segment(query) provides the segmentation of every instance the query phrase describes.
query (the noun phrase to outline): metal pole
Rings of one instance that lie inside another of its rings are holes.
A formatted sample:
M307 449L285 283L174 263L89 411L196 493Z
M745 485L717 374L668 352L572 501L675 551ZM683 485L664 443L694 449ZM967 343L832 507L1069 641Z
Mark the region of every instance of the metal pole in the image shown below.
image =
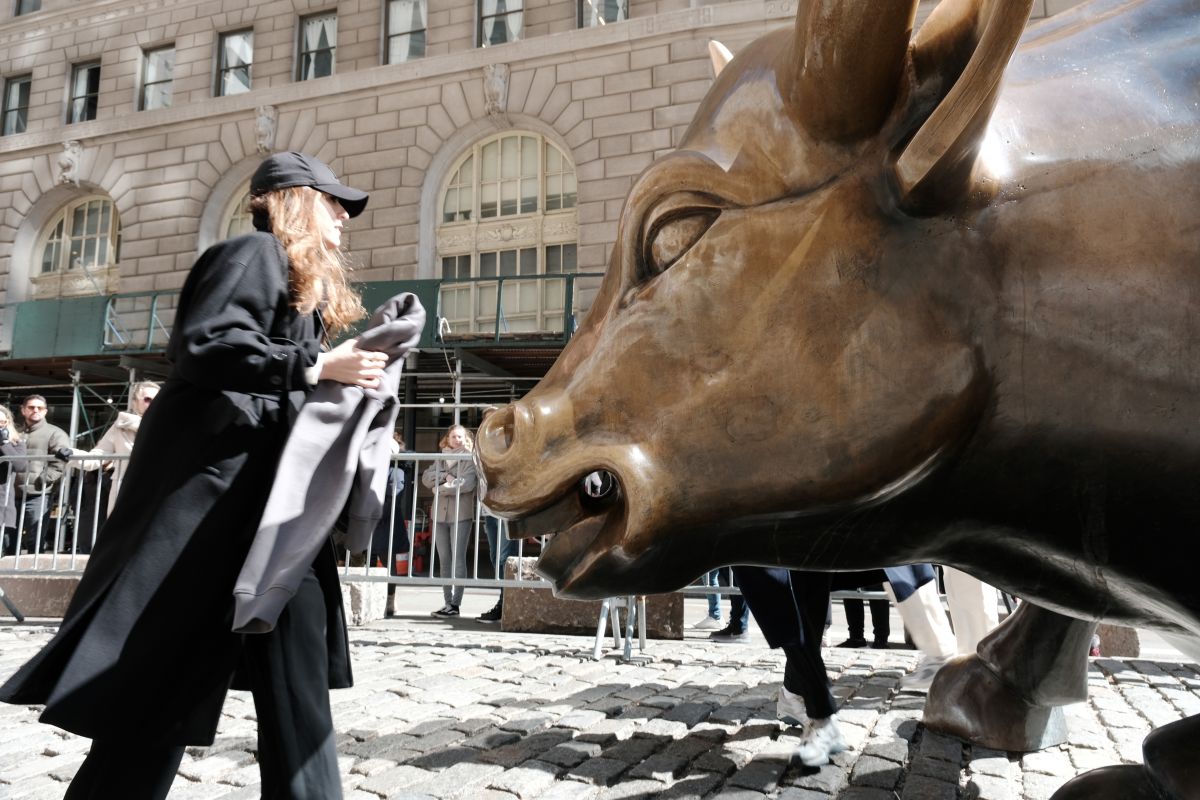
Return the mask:
M454 381L454 425L460 425L461 410L460 405L461 401L462 381L462 359L455 358Z

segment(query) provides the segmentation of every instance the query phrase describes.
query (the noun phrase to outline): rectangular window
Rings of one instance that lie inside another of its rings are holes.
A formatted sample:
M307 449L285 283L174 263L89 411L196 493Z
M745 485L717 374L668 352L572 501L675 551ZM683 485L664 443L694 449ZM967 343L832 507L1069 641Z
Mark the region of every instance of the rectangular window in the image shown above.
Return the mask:
M26 75L9 78L5 81L3 105L3 112L2 135L20 134L26 131L30 97L31 81L31 75Z
M579 27L591 27L600 26L610 23L628 20L628 0L579 0Z
M390 0L387 5L387 29L386 63L392 64L401 63L424 56L426 41L426 0Z
M72 70L71 93L68 109L68 123L77 123L96 119L100 77L100 63L93 63L75 65Z
M523 23L523 0L479 0L478 12L479 26L478 34L480 46L484 47L522 39Z
M19 16L41 10L41 0L17 0L14 16Z
M545 250L545 273L550 274L574 273L576 269L576 244L562 244L560 245L546 245Z
M298 80L303 81L332 75L335 71L335 60L337 25L336 13L332 13L303 18L300 23L300 40L298 74Z
M173 46L144 51L140 109L149 110L171 107L172 99L173 72L175 59L175 50Z
M224 96L240 94L249 91L251 87L251 72L253 60L253 30L245 30L220 35L216 96Z
M447 280L466 279L470 278L470 265L471 259L470 255L460 255L456 256L444 256L442 259L442 278Z

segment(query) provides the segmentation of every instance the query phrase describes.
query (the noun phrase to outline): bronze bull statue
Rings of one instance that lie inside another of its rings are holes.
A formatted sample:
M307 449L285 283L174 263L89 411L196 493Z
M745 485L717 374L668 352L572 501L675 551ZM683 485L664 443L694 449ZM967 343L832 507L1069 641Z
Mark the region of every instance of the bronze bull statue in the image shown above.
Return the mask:
M838 571L929 561L953 565L1030 600L969 658L942 671L931 692L926 724L1010 750L1044 744L1052 707L1084 697L1087 639L1100 619L1159 629L1200 653L1200 592L1194 546L1200 523L1200 112L1200 0L1099 0L1024 30L1033 0L944 0L914 36L915 0L800 0L795 27L761 37L721 71L677 149L641 174L624 207L608 272L588 318L545 378L530 394L487 419L477 447L491 509L520 520L513 535L554 534L538 565L563 596L586 597L673 590L714 566L739 562ZM1070 781L1054 798L1200 798L1200 716L1161 727L1144 744L1146 766L1107 767ZM581 481L594 471L611 476L612 492L584 492Z

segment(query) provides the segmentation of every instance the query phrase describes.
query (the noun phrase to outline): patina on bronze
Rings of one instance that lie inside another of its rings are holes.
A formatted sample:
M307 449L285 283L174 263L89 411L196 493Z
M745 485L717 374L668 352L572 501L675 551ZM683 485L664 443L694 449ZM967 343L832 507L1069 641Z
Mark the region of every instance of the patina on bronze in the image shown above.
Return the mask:
M1083 660L1072 655L1098 618L1152 627L1195 640L1200 634L1200 590L1190 546L1200 521L1200 314L1200 0L1099 0L1024 30L1032 0L944 0L914 37L914 0L801 0L794 29L771 33L745 49L720 73L677 149L640 175L624 208L608 274L587 320L548 375L526 398L489 417L478 438L490 509L521 519L513 534L555 533L538 566L563 595L591 597L674 589L717 564L752 563L835 570L924 561L952 564L1035 602L969 660L934 683L927 722L984 741L993 726L1016 738L1038 710L1080 696ZM1197 717L1160 728L1146 741L1146 765L1097 773L1064 786L1055 798L1200 797L1200 776L1189 765L1200 745ZM597 497L581 490L581 479L597 469L614 476L616 488Z

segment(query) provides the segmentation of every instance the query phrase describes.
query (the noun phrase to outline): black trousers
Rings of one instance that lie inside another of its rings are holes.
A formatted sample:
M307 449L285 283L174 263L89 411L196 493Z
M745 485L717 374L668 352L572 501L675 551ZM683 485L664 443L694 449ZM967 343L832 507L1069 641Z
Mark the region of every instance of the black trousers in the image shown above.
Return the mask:
M283 612L274 631L266 634L246 636L241 668L253 694L258 722L258 756L264 800L337 800L343 796L336 758L335 737L329 699L328 652L325 635L326 603L314 572L310 571ZM165 800L185 750L183 746L156 747L143 741L95 741L63 800Z
M786 657L784 687L804 698L807 715L812 719L824 719L836 713L837 707L820 650L824 621L828 612L831 580L830 574L760 567L733 566L733 574L747 605L771 647L784 649Z
M887 599L869 600L873 632L873 641L881 643L887 643L890 633L890 603ZM864 639L865 625L864 601L856 598L845 598L843 603L850 639ZM863 588L868 591L882 591L882 586L877 584Z

